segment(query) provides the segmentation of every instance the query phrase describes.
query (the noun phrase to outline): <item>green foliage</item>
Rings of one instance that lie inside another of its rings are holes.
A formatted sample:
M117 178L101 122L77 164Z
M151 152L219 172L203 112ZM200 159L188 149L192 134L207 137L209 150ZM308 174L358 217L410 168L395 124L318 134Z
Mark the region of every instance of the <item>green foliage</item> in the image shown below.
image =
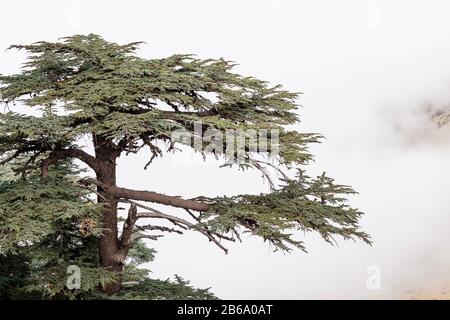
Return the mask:
M29 179L12 181L0 184L0 254L7 252L15 252L18 246L26 246L40 240L45 236L57 233L61 228L65 229L68 221L76 225L84 218L94 216L98 211L98 205L80 199L86 192L69 181L65 181L60 178L52 177L44 182L38 177L30 177ZM90 234L99 236L102 229L98 227L92 230Z
M76 184L74 179L79 173L75 166L67 162L56 166L47 179L42 180L33 169L26 178L20 177L0 180L0 256L4 263L4 277L9 289L7 298L60 298L65 297L72 298L78 295L65 287L67 278L66 270L69 265L80 265L83 276L81 292L87 292L98 289L98 285L112 280L115 275L99 267L98 262L97 241L102 232L99 221L99 205L92 202L87 191ZM16 161L3 168L3 172L11 171L21 161ZM86 228L85 221L93 222Z
M117 280L117 274L100 267L98 257L98 239L103 231L100 227L99 205L92 203L87 190L78 186L74 178L81 172L69 163L62 163L52 169L49 177L43 181L33 170L25 179L15 176L12 170L15 165L22 166L17 160L2 168L0 183L0 299L93 299L104 298L98 288ZM148 270L138 268L144 263L151 262L154 258L155 250L147 247L140 241L135 241L129 253L127 264L123 275L124 281L134 281L134 284L125 287L120 296L108 297L115 299L132 299L195 298L199 299L212 297L208 290L195 289L180 279L174 282L148 279ZM69 290L66 285L68 276L67 269L71 265L80 266L82 280L80 289Z
M19 289L23 287L26 283L26 278L29 273L29 259L23 254L7 254L5 255L0 255L0 300L7 300L17 298L19 295Z
M209 300L218 299L207 289L197 289L191 286L190 287L190 282L185 280L179 276L175 274L175 281L171 281L170 279L164 280L145 279L138 284L129 287L125 287L117 298L120 299L145 299L168 300Z
M282 164L304 163L312 158L307 151L307 143L316 142L320 136L284 130L282 126L298 122L296 100L300 94L284 90L279 86L270 87L267 82L250 77L245 77L232 72L234 64L223 59L213 59L201 60L192 55L175 55L161 59L144 59L133 55L139 43L120 45L108 42L96 35L91 34L87 36L79 35L66 38L57 43L39 42L29 45L15 45L10 48L25 50L30 54L21 74L0 77L0 100L7 105L17 102L33 107L37 107L44 111L42 117L23 116L12 112L0 115L0 150L15 150L17 154L34 153L61 148L73 144L84 135L93 133L114 139L126 139L131 149L144 136L151 140L169 141L174 130L183 128L192 132L195 121L201 121L205 130L209 128L223 131L227 129L280 129L281 148L280 153Z
M99 287L115 281L117 276L115 273L101 268L96 264L89 264L82 260L75 260L69 262L60 258L60 264L54 264L47 260L44 264L37 268L27 280L27 284L19 289L23 296L27 297L35 297L39 299L82 299L98 292ZM80 267L81 280L81 288L71 290L67 288L66 283L69 275L66 269L71 265L76 265Z
M360 230L358 222L362 212L347 205L345 196L356 192L350 187L335 184L334 180L323 174L313 180L302 171L298 170L297 179L283 179L285 185L269 194L253 195L241 195L233 197L228 197L209 199L214 204L209 212L200 216L203 221L203 225L223 235L242 227L252 234L259 236L268 241L274 246L276 250L290 251L292 245L306 251L303 242L295 240L292 233L296 230L301 230L306 232L315 231L319 233L325 241L332 244L333 236L339 235L346 239L358 238L370 244L369 236Z
M154 259L156 252L156 250L152 248L148 248L143 242L138 240L139 241L133 241L132 245L129 251L128 256L129 261L128 262L128 266L137 266L148 262L152 262Z

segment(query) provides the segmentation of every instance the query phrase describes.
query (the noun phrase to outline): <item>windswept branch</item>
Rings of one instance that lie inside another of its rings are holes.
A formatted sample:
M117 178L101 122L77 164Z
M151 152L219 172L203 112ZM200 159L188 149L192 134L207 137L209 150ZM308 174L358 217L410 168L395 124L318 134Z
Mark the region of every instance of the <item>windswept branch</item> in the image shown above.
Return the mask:
M158 240L158 238L160 238L164 236L162 235L150 235L142 234L140 235L135 237L134 240L143 239Z

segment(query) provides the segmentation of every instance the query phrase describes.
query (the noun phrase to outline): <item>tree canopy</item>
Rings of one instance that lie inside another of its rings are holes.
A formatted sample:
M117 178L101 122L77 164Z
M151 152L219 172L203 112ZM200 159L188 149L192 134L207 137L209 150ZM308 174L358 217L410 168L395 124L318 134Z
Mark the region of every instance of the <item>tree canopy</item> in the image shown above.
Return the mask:
M306 251L305 244L299 239L297 230L318 232L326 242L333 243L335 235L370 243L369 236L358 227L362 212L347 205L346 196L355 193L351 187L338 184L324 174L314 178L308 176L304 168L312 159L308 146L321 140L321 135L288 130L288 126L300 122L297 111L299 94L251 77L241 76L233 71L234 63L223 59L200 59L193 55L175 55L160 59L145 59L135 55L140 42L121 45L106 41L99 36L91 34L64 38L57 42L39 42L27 45L13 45L12 49L26 50L28 57L19 74L0 76L0 98L6 110L0 116L0 151L3 168L0 187L0 255L26 276L17 275L22 290L59 297L91 297L103 294L127 297L158 298L214 298L210 291L191 288L181 277L174 282L151 280L139 265L152 259L153 253L144 244L143 239L157 240L165 233L182 234L188 230L196 231L227 253L225 241L241 241L243 233L247 232L269 242L275 250L289 251L296 248ZM149 167L153 159L181 150L179 144L206 155L213 154L223 166L257 170L270 182L272 189L268 194L224 196L210 197L200 196L190 199L116 185L117 158L149 148L151 156L145 168ZM69 290L64 288L67 264L80 265L83 277L81 289ZM276 144L266 144L264 150L255 145L249 137L259 130L265 130L270 139L276 138ZM228 147L240 134L245 138L241 149ZM209 132L219 132L222 138L213 140L216 148L210 148ZM93 175L73 163L76 158L93 171ZM15 104L29 107L31 112L21 113L14 109ZM171 208L182 208L186 215L170 212ZM165 205L168 211L157 210L152 204ZM0 288L9 282L0 274ZM86 150L88 144L93 146L93 155ZM122 219L123 205L129 211ZM184 131L182 138L173 133ZM238 156L244 161L234 161Z

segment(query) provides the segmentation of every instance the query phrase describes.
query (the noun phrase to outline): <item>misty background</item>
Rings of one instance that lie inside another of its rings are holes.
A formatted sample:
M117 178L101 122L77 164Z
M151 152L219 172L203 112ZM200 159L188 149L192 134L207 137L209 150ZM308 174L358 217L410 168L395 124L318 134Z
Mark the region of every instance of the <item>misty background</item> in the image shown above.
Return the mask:
M447 245L450 239L450 171L447 167L450 159L450 129L439 128L429 120L431 114L450 104L450 4L446 1L288 1L284 0L235 1L83 1L18 1L2 3L0 73L16 73L25 56L14 51L4 51L9 45L43 40L54 41L65 35L96 33L108 40L120 43L145 40L138 55L147 58L159 58L175 53L193 53L202 58L223 58L238 62L237 72L281 84L287 89L302 92L301 124L295 127L301 131L322 133L327 139L311 148L316 160L309 167L309 174L319 174L324 170L339 183L352 185L360 194L351 198L351 204L366 213L361 222L363 229L372 236L373 246L341 240L338 246L330 246L313 234L298 236L305 241L309 254L294 250L291 254L273 253L268 245L259 239L246 236L243 244L226 244L230 251L227 256L197 233L189 232L182 236L170 235L149 244L158 251L155 262L149 265L153 277L165 279L178 273L198 287L212 287L213 292L224 299L401 298L424 288L450 289L450 253ZM179 154L155 160L147 171L142 171L149 154L119 159L118 185L190 197L201 195L209 196L267 192L269 188L258 172L219 168L220 163L208 159L206 163ZM366 286L372 270L379 270L381 287L376 289Z

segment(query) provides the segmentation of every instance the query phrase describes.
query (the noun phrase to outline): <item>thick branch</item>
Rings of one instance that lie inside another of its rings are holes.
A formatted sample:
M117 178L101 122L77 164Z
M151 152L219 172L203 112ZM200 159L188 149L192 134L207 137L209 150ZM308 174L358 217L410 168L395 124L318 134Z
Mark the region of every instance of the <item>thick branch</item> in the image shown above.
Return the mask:
M197 211L205 211L209 210L210 206L208 203L201 201L185 199L175 196L170 196L158 193L151 191L146 191L136 190L118 187L114 186L106 185L94 179L85 179L84 181L97 185L109 192L117 198L130 199L130 200L145 201L186 209Z
M47 177L48 175L49 166L61 160L71 157L79 159L85 163L95 171L97 171L100 169L100 165L99 160L85 152L79 149L73 148L69 148L71 149L58 150L51 152L47 158L42 161L41 166L41 174L43 178Z
M197 211L206 211L210 208L209 204L204 202L192 200L183 199L175 196L170 196L150 191L145 191L135 190L117 187L108 187L111 191L117 198L132 199L132 200L147 201L161 204L180 208L189 209Z

